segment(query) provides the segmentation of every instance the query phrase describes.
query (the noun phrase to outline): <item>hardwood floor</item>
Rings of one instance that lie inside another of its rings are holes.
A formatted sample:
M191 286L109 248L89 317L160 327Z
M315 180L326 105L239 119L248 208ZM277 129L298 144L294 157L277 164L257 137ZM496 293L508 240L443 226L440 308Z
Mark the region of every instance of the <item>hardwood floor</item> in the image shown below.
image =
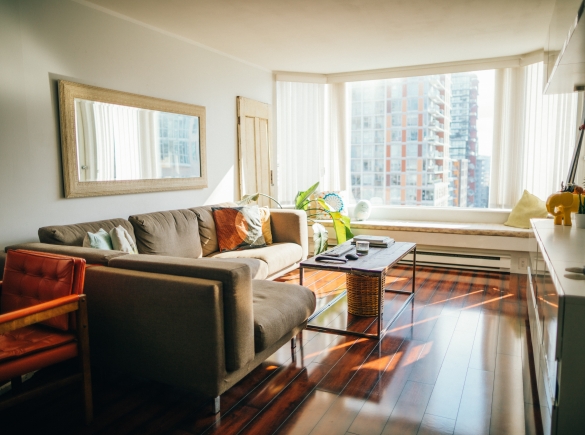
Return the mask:
M221 414L211 415L211 401L180 390L131 376L94 373L95 422L89 427L84 426L80 391L72 387L50 396L16 407L0 416L1 433L78 434L269 434L385 435L390 434L541 434L540 411L529 354L525 276L433 268L417 268L416 296L380 341L305 331L302 349L298 345L296 362L292 361L288 343L222 397ZM349 315L341 301L319 318L319 324L371 332L377 328L374 319ZM315 292L323 303L345 287L344 275L332 272L305 271L305 284ZM411 268L397 267L387 279L387 286L397 289L411 286ZM406 296L386 292L383 318L392 318ZM295 270L279 281L298 283L298 274Z

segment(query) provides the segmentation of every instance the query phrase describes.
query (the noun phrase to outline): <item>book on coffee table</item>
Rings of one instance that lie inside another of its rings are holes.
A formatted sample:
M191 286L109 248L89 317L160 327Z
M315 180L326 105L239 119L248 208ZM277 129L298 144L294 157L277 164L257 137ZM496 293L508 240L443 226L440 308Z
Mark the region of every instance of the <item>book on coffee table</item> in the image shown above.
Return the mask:
M389 237L385 236L363 235L357 235L352 239L351 243L354 244L358 241L362 241L369 242L371 247L384 247L386 248L390 246L395 243L395 240Z

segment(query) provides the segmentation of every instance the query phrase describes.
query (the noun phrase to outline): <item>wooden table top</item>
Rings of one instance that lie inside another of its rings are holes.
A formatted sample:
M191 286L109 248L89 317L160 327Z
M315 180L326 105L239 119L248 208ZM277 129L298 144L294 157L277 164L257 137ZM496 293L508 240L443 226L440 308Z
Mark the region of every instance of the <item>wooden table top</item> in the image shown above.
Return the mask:
M370 246L368 254L360 256L359 260L349 260L345 263L332 263L317 261L312 257L300 263L300 268L307 268L336 271L348 273L356 272L367 273L375 273L380 274L384 272L389 268L392 267L405 256L416 248L416 243L404 242L396 242L388 248L378 248ZM348 241L343 245L352 243ZM355 253L355 249L349 252Z

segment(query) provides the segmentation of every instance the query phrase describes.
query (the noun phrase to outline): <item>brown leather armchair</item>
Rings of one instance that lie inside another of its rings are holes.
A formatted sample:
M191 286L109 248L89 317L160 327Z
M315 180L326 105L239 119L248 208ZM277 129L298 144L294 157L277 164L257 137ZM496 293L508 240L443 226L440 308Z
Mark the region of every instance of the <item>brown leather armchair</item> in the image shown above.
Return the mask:
M86 423L90 423L93 418L86 298L82 293L85 274L85 260L79 258L21 250L7 252L3 281L0 281L0 384L11 381L12 392L0 398L0 410L52 389L58 388L66 383L81 380L83 384ZM76 357L80 359L81 372L31 391L24 391L21 385L21 376L43 368Z

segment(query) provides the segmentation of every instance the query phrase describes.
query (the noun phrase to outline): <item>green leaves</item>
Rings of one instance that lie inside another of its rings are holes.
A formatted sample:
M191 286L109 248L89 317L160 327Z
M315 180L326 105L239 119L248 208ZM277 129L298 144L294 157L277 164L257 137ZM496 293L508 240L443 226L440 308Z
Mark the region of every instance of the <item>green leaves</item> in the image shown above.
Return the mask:
M350 229L350 218L341 214L340 212L329 212L332 218L337 240L337 244L340 244L354 237L354 236Z
M332 218L338 245L349 239L353 238L353 234L350 229L350 218L341 214L340 212L334 211L330 205L322 198L318 198L314 200L309 199L311 195L315 192L320 182L317 182L306 191L298 192L295 202L295 208L305 210L310 218L312 217L319 216L320 213L325 212ZM309 208L310 204L316 202L319 206L315 208ZM319 224L315 224L313 228L318 225L326 232L325 228ZM314 235L315 247L317 247L317 240Z
M319 185L319 181L305 191L299 191L296 196L295 201L295 209L302 210L306 210L310 202L309 197L315 192Z
M318 255L326 250L328 246L328 232L323 225L315 222L312 226L313 231L314 251L314 255Z

